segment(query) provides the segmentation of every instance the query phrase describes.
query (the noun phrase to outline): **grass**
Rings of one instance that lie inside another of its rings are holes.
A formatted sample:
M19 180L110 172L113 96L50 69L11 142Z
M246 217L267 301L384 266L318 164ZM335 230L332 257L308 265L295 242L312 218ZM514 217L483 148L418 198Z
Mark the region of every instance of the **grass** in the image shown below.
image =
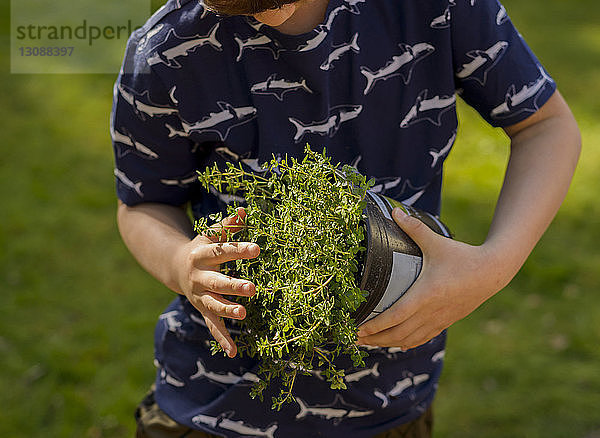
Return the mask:
M8 61L3 54L1 69L0 191L2 201L0 225L0 405L0 437L124 437L133 435L132 411L153 379L152 332L157 315L173 296L140 269L119 240L114 218L115 205L108 123L114 75L10 75ZM571 190L561 211L517 278L502 292L450 330L447 360L436 405L436 437L594 437L600 435L600 377L599 272L600 213L596 193L600 177L597 171L600 160L600 100L600 5L589 0L580 0L577 5L559 0L521 2L505 1L512 18L554 77L578 118L584 139L584 152ZM505 135L484 125L473 111L461 104L460 115L463 129L447 164L445 177L444 218L461 240L476 243L484 239L508 155ZM2 8L0 43L5 54L9 48L6 4Z

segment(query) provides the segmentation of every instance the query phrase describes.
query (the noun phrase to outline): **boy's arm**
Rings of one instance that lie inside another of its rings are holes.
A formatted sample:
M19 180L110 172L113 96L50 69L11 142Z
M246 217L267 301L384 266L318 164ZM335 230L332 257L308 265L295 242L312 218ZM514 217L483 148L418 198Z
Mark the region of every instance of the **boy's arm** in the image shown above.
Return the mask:
M521 267L555 215L567 192L580 152L580 134L573 116L561 95L556 91L545 105L529 118L505 129L511 140L511 153L502 189L496 207L492 223L483 245L473 246L439 236L417 219L405 215L397 208L393 215L396 222L423 250L423 269L421 275L403 297L384 313L362 325L359 330L359 344L401 347L405 349L423 344L457 321L463 318L508 284Z
M119 202L117 217L119 230L128 249L145 269L173 291L186 296L194 306L201 312L212 335L232 358L236 355L236 347L221 318L244 319L246 314L243 307L224 298L222 294L228 295L251 296L255 293L255 287L251 282L232 278L219 273L219 264L232 260L256 257L260 251L258 245L251 243L225 242L225 237L199 235L194 238L192 226L184 210L174 206L156 203L144 203L131 207ZM241 226L245 215L244 209L239 209L237 216L224 219L222 225L230 227Z

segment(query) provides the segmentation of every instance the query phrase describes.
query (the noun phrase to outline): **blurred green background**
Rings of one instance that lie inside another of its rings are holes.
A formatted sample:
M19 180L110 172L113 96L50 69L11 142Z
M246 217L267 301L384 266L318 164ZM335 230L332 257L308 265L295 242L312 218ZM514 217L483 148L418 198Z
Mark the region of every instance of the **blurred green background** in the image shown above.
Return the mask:
M1 18L0 165L0 437L124 437L134 435L133 409L153 380L152 351L153 329L157 316L173 295L141 270L121 243L116 227L112 153L107 127L115 75L9 75L9 4L1 2ZM436 405L435 437L600 437L600 208L597 201L600 177L600 2L589 0L505 0L512 19L555 79L578 119L585 146L571 191L555 221L511 285L450 331L445 368ZM472 110L460 104L461 134L446 166L443 217L459 239L476 244L484 239L507 159L507 140L501 131L488 128Z

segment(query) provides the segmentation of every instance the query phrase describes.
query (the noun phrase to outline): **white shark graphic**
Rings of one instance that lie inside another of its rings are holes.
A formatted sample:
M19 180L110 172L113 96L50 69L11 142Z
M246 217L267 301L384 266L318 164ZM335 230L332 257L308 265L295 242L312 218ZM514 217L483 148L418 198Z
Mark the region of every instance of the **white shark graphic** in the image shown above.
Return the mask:
M124 185L130 189L135 191L140 197L144 196L141 189L142 181L134 182L128 178L126 174L118 169L114 168L114 174L120 183Z
M205 5L203 0L198 0L198 1L202 8L202 13L200 17L200 19L204 19L210 12L210 11Z
M291 117L287 118L297 129L294 140L297 144L306 134L317 134L323 136L333 137L339 129L341 124L357 117L362 112L362 105L340 105L331 108L329 115L326 119L308 124L303 123Z
M355 157L349 165L355 169L358 169L358 165L362 160L362 155L359 155Z
M502 5L501 4L498 12L496 16L496 24L499 26L508 21L508 17L507 12L504 6Z
M388 190L398 186L401 183L402 179L401 177L383 177L381 178L374 178L376 183L373 187L371 187L370 191L376 193L384 193Z
M172 102L176 105L179 103L178 101L175 97L176 86L173 86L169 91L169 96Z
M257 109L251 106L234 108L230 103L219 101L217 104L220 110L219 112L212 112L201 120L193 123L188 123L183 120L181 124L186 136L193 132L201 133L212 132L216 133L219 137L220 141L224 141L227 137L231 129L249 122L255 118L257 114ZM172 131L169 136L179 135L181 133ZM166 125L171 132L172 128Z
M345 376L345 382L355 382L360 380L365 377L370 376L379 377L380 375L378 370L379 364L377 361L372 368L362 370Z
M266 35L259 33L258 34L249 38L244 40L237 35L234 36L234 40L238 43L239 51L236 61L239 62L242 58L245 49L256 50L269 50L276 61L279 57L281 52L285 51L286 49L282 47L275 41L270 38Z
M153 54L146 60L150 66L162 63L171 68L181 68L181 64L175 58L188 56L188 54L205 45L208 45L218 51L222 51L222 45L216 37L220 22L216 23L206 36L195 35L190 37L181 37L176 34L174 28L169 31L164 41L152 49ZM175 46L161 51L160 46L172 45L171 38L183 41Z
M353 14L357 15L361 14L358 8L358 4L360 3L364 3L367 1L365 0L344 0L345 5L343 5L347 10Z
M114 142L123 145L129 146L128 148L118 147L118 156L123 157L129 153L133 153L146 159L155 159L159 158L158 154L153 151L149 148L143 144L135 140L128 132L122 133L115 129L111 129L111 136Z
M299 52L305 52L313 50L317 48L326 38L328 34L329 30L326 26L322 25L315 29L316 35L305 43L299 46L296 50Z
M443 359L445 356L445 350L441 350L434 354L431 358L431 362L437 362L443 360Z
M409 83L416 64L424 58L434 52L435 48L428 43L422 42L412 46L402 43L398 46L403 50L400 55L393 56L391 60L386 63L383 67L376 71L371 71L365 66L361 66L360 70L367 80L366 86L363 92L364 96L370 92L378 81L382 80L384 81L397 76L401 76L405 84Z
M165 24L161 23L155 27L149 30L140 40L137 46L137 51L139 52L144 50L148 42L157 34L161 31Z
M314 31L315 36L305 42L296 48L296 51L305 52L313 50L320 46L320 45L326 38L332 26L335 19L341 12L346 11L356 15L360 15L360 12L357 5L366 1L367 0L345 0L343 4L332 10L328 15L324 23L316 27Z
M192 183L198 180L198 177L196 173L194 173L187 176L181 178L167 179L160 179L160 182L165 185L171 186L175 186L184 188L188 186Z
M250 16L249 15L246 19L247 24L255 30L256 32L260 32L261 28L267 25L263 23Z
M455 107L456 101L456 95L446 96L435 96L431 98L428 98L428 90L426 89L419 94L414 104L401 122L400 127L405 128L416 123L423 121L428 121L437 126L441 126L441 115Z
M169 374L164 368L160 368L160 377L163 382L175 387L184 387L185 383Z
M214 429L219 428L235 432L241 436L275 438L275 432L278 428L278 424L274 423L264 429L258 428L241 421L234 421L230 419L233 416L234 412L228 412L217 417L199 414L193 417L192 422L199 425L200 424L208 425Z
M296 369L303 373L307 373L314 377L318 378L320 380L324 380L324 378L322 374L322 371L311 369L310 370L296 363L292 362L291 362L287 364L290 368L296 370Z
M198 370L188 378L191 380L195 380L201 378L205 378L211 381L227 385L232 385L243 381L256 382L261 381L254 373L247 372L242 375L237 375L231 372L223 374L212 372L207 370L202 360L198 359L196 365Z
M178 130L172 126L168 124L165 124L165 126L168 130L169 131L168 136L168 138L172 138L177 136L180 137L187 137L188 133L184 131Z
M450 27L451 19L451 15L450 6L448 6L445 10L443 14L441 16L434 18L430 24L430 27L436 29L442 29Z
M305 417L309 415L321 417L327 420L333 419L333 424L336 425L346 418L354 418L367 416L373 414L374 410L367 410L353 409L357 407L345 402L343 398L337 393L334 400L330 405L322 405L308 406L304 401L297 397L296 400L300 407L300 411L295 417L297 420Z
M505 101L493 109L490 114L491 118L496 119L501 119L511 117L523 113L535 113L539 108L537 101L547 84L553 83L553 81L540 66L539 69L541 76L535 81L524 86L517 92L514 84L509 87L506 94Z
M467 80L473 79L480 83L483 87L486 84L488 72L494 67L503 56L509 46L509 43L505 41L499 41L486 50L474 50L467 53L467 55L471 60L468 64L463 64L456 74L456 78Z
M337 46L333 46L334 50L330 53L328 57L320 66L320 70L331 70L333 67L333 63L338 60L347 52L351 50L355 53L360 53L360 48L358 45L358 38L359 34L355 33L351 41L348 43Z
M301 79L300 81L292 81L284 79L278 79L276 74L272 74L265 81L254 84L251 88L251 93L259 95L274 95L279 101L283 101L283 98L286 93L298 90L303 90L312 94L312 90L308 87L305 79Z
M164 321L166 325L168 330L172 332L176 332L182 325L181 321L179 321L175 318L181 313L177 310L173 310L162 314L159 316L159 320Z
M220 192L216 189L214 187L210 187L209 191L212 195L216 197L222 202L226 204L238 203L238 204L247 202L246 201L244 197L229 194L225 194Z
M138 116L144 120L148 117L158 117L172 115L178 113L178 110L167 105L159 105L153 103L149 96L149 91L145 90L140 94L119 83L118 88L119 93L127 103L131 105ZM144 102L144 100L150 102L150 104Z
M457 131L454 131L452 135L446 144L442 149L438 151L434 149L430 149L429 152L433 159L432 158L431 168L435 167L439 159L447 155L451 149L453 145L457 135Z
M236 162L240 162L249 167L253 171L259 173L263 173L267 170L262 167L259 163L257 158L244 158L231 150L227 147L224 146L215 148L215 152L226 160Z
M409 197L401 200L404 205L411 206L424 194L428 186L428 184L421 186L414 186L408 178L404 183L404 184L400 193L401 195L408 192L413 194Z
M430 377L429 374L419 374L421 375L410 376L398 381L390 391L384 393L378 390L374 390L374 395L382 400L382 408L388 407L390 399L398 396L411 387L415 387L424 382L428 381Z

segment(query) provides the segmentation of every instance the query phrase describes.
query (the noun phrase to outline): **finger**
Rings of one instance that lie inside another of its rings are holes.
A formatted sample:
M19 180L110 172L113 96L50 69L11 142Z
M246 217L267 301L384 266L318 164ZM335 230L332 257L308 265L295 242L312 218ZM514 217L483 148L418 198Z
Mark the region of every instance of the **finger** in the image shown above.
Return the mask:
M405 339L421 327L424 323L419 319L413 317L402 323L371 335L358 337L357 344L362 345L370 345L384 347L397 346L404 347L406 345Z
M257 244L248 242L225 242L223 243L201 244L192 250L192 255L200 265L210 264L215 266L229 261L241 259L251 259L257 257L260 252L260 248Z
M424 223L415 217L409 215L401 207L397 207L392 210L392 215L397 225L401 227L404 232L419 246L424 253L435 243L440 236L432 230Z
M418 295L418 279L408 290L403 297L402 297L389 308L379 315L371 319L358 327L358 337L364 337L369 336L402 324L413 316L419 309L417 301L413 298Z
M206 292L212 292L225 295L248 296L253 296L255 293L255 285L249 281L234 278L215 271L196 270L192 273L193 291L194 293L199 294Z
M443 330L439 330L433 329L428 325L423 325L417 329L412 333L403 339L402 344L403 349L415 348L424 344L428 342L435 337L440 334Z
M237 354L237 348L226 327L225 326L223 319L214 314L205 312L203 315L208 328L214 338L221 346L229 357L232 358Z
M220 317L240 320L246 318L246 309L241 305L231 301L218 294L207 292L196 299L200 303L200 307Z
M235 215L227 217L218 223L209 228L204 234L207 237L214 242L223 242L227 241L227 232L234 233L241 230L244 225L244 220L246 216L245 210L240 206L237 210Z

